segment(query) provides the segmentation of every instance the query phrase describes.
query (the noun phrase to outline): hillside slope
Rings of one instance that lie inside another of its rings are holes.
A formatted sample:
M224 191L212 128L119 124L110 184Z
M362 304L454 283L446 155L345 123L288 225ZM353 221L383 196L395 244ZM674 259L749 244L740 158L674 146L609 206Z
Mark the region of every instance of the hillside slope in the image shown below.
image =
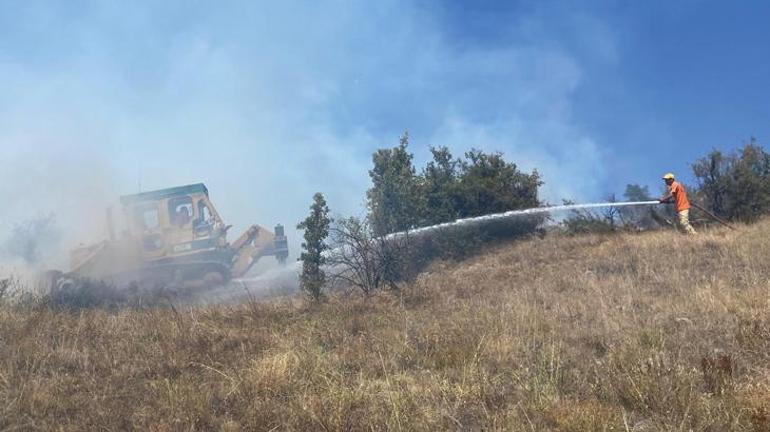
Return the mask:
M571 237L553 236L493 247L483 255L461 263L439 263L399 293L384 293L368 298L333 298L323 306L309 307L297 300L190 309L60 312L41 306L23 309L0 307L0 428L84 430L152 429L157 430L586 430L743 430L770 431L770 221L737 232L717 231L690 238L671 233Z

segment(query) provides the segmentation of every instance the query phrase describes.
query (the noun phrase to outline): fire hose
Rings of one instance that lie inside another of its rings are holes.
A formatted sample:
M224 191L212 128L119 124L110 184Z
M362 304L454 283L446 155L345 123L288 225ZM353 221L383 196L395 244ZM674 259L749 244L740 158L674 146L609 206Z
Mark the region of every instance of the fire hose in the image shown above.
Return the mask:
M690 201L691 206L695 207L702 212L715 221L727 227L732 230L737 230L736 228L723 219L719 217L713 213L702 206L694 202ZM674 202L670 200L662 201L662 203L671 204Z
M736 228L721 218L717 216L708 210L694 202L690 202L692 206L698 209L711 218L716 221L732 230L736 230Z

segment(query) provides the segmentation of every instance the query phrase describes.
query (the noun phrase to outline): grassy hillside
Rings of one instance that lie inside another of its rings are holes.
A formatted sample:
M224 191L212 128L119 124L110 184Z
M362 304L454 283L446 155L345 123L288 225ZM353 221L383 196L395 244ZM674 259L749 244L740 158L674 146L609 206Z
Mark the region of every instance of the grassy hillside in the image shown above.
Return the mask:
M494 247L482 256L458 264L439 263L400 293L361 298L334 299L318 307L307 307L297 299L201 309L58 312L45 308L0 308L0 430L123 430L463 430L770 431L770 223L764 222L736 232L716 231L691 239L672 233L609 236L549 237Z

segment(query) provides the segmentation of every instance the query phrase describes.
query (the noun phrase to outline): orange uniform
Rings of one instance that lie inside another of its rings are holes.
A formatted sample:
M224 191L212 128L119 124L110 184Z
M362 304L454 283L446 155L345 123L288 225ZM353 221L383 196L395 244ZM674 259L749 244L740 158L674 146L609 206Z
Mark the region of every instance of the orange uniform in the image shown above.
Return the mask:
M669 187L669 189L674 199L676 213L680 212L684 210L689 210L691 206L686 193L684 186L675 180Z

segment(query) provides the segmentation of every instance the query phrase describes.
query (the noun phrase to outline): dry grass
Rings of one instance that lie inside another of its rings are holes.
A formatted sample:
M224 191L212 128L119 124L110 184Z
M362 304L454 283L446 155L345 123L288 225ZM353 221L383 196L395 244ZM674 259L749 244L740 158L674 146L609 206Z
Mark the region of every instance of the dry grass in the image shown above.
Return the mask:
M293 300L200 309L60 312L45 308L0 308L0 430L437 430L686 431L770 431L770 221L735 232L714 231L692 239L670 233L612 236L550 237L494 247L484 255L459 264L439 263L399 294L381 294L368 298L331 299L327 304L311 308Z

